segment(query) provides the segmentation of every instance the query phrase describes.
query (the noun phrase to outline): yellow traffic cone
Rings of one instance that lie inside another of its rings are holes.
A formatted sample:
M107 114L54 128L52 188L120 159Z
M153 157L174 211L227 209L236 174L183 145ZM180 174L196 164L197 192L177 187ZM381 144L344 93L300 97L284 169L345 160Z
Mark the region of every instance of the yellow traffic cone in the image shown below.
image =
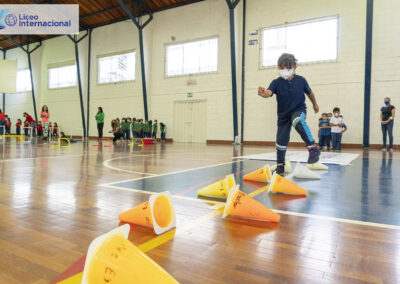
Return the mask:
M270 182L271 180L271 170L269 166L267 165L264 166L264 167L255 171L245 175L243 178L245 180L255 181L264 182Z
M161 234L175 227L176 225L176 220L175 211L171 201L171 194L168 192L164 192L159 194L155 194L150 197L149 201L143 203L131 209L119 214L119 220L125 222L139 225L154 228L155 234Z
M127 224L105 234L100 236L93 240L89 247L86 260L81 284L92 284L111 283L115 284L138 283L149 284L147 283L174 284L178 283L175 279L141 251L127 239L129 234L130 226Z
M229 192L232 187L236 185L235 179L233 174L227 176L223 179L210 185L198 190L197 193L198 196L202 196L221 197L227 197Z
M223 218L229 215L231 215L245 218L254 219L272 222L278 223L280 219L280 215L274 212L261 203L257 201L253 198L240 190L237 184L230 192L224 209Z
M283 177L275 173L274 174L272 178L272 181L269 188L269 192L278 193L293 194L298 195L302 195L306 196L307 195L307 191L294 183Z

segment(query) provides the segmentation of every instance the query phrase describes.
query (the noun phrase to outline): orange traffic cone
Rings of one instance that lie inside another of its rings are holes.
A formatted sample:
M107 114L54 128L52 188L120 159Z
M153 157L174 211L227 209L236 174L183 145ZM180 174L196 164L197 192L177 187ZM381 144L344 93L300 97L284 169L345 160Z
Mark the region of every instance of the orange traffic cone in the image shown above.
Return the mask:
M127 224L100 236L93 240L89 247L85 263L81 284L102 283L113 283L118 284L133 283L149 283L172 284L178 283L175 279L128 240L127 240L130 228Z
M125 222L139 225L147 227L154 228L155 234L161 234L175 227L176 221L175 212L171 200L171 194L168 192L162 192L164 193L156 194L152 195L149 200L133 208L122 213L118 215L119 220Z
M245 175L243 178L245 180L255 181L264 182L270 182L271 180L271 170L269 166L267 165L264 166L264 167L255 171Z
M306 196L307 195L307 191L301 187L292 182L285 178L275 173L274 173L272 177L272 181L269 188L269 191L275 193L281 193L298 195L302 195Z
M230 190L223 214L223 218L229 215L231 215L245 218L254 219L272 222L278 223L280 219L280 215L274 212L256 200L240 190L238 185Z
M198 196L203 196L222 197L227 197L229 192L232 187L236 185L235 179L233 174L227 176L223 179L210 185L198 190L197 193Z

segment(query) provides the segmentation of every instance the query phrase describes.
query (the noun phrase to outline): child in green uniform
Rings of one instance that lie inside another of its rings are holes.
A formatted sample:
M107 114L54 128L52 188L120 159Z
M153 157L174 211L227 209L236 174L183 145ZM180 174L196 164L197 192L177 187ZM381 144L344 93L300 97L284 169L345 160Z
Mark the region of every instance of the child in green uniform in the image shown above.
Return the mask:
M141 118L139 126L140 128L140 132L139 130L140 134L140 138L144 138L144 134L145 128L144 130L145 126L143 122L143 118L142 120Z
M147 135L149 127L149 125L148 120L145 120L144 127L144 133L143 137L145 138L149 137Z
M157 139L157 129L158 127L157 120L154 120L152 132L152 138Z
M136 118L132 118L132 134L133 138L137 138L138 137L137 134L138 129L137 124Z
M126 131L126 139L129 140L130 140L130 135L132 122L130 117L129 116L126 120L126 125L127 127L125 131Z
M166 132L166 125L164 123L160 122L160 125L161 139L164 143L165 142Z
M152 122L151 119L148 123L148 128L147 137L150 138L152 137Z
M120 127L120 132L121 130L123 137L122 137L125 141L126 139L126 128L127 130L126 120L127 119L123 118L122 117Z

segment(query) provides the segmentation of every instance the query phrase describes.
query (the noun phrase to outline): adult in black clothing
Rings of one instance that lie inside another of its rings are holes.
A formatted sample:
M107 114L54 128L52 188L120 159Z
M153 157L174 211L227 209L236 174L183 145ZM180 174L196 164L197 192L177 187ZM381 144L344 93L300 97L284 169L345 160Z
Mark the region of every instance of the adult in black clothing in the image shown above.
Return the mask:
M381 126L383 137L383 146L380 150L385 151L393 152L393 129L395 113L395 108L391 103L391 99L387 96L384 101L385 105L381 109L380 119L381 121ZM390 148L386 149L386 142L387 134L389 137L389 147Z

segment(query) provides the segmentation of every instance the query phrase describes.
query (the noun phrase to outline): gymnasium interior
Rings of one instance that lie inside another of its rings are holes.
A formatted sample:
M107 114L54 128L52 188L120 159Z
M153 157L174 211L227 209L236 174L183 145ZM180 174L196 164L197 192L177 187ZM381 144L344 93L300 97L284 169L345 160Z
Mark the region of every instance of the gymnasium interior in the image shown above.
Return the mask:
M0 1L0 284L59 284L204 283L210 284L235 283L400 283L400 175L396 177L396 168L400 170L400 138L395 107L400 105L400 0L9 0ZM306 85L296 93L301 99L301 106L290 110L294 116L300 108L301 116L285 120L288 140L284 146L280 141L283 127L282 111L288 112L300 81ZM66 27L51 28L38 25L43 14L52 23L61 18Z

